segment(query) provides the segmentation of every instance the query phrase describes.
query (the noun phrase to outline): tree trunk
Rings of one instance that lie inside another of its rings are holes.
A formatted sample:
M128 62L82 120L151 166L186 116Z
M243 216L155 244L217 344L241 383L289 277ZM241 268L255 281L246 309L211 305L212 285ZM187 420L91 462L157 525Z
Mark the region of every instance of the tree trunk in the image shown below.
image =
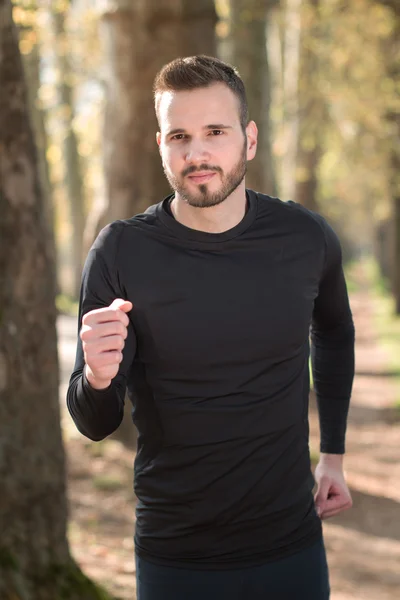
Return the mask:
M294 198L295 190L295 175L299 128L299 73L300 51L301 13L302 0L286 0L284 23L283 76L284 104L284 148L282 162L282 170L281 181L282 195L284 199Z
M397 218L391 218L380 221L375 225L374 232L374 253L377 259L380 271L387 282L391 291L394 292L394 287L393 274L392 272L395 253L394 244L396 221L398 222L400 228L400 210ZM398 252L400 255L400 247Z
M186 0L118 0L102 18L102 33L105 45L107 100L104 129L104 163L107 202L106 213L100 220L101 225L114 219L126 218L143 211L150 205L159 201L170 192L162 168L158 149L155 139L157 124L153 108L152 86L155 75L164 64L177 57L201 53L215 55L215 33L216 15L213 0L200 0L193 2Z
M73 123L75 114L71 81L72 72L68 56L67 34L65 28L65 22L64 5L55 3L50 7L50 14L53 26L56 50L56 56L58 75L58 86L59 105L58 110L62 121L63 133L64 180L68 198L71 228L70 245L71 266L73 273L71 294L76 300L79 296L83 263L83 243L85 223L85 204L81 162L78 149L78 142Z
M37 149L39 174L41 190L45 212L48 233L46 237L49 245L48 252L54 257L57 264L57 251L54 230L55 219L54 217L53 194L53 187L51 181L49 165L47 160L46 153L48 145L48 139L46 125L46 116L44 111L39 104L38 94L40 87L40 44L38 38L38 32L36 27L30 26L24 28L24 34L33 35L34 42L32 44L31 51L23 55L23 60L27 85L29 109L29 113L34 133L35 144ZM30 7L25 9L36 13L37 9L37 5L31 1Z
M303 4L302 15L299 81L299 96L298 101L299 119L295 176L295 184L294 197L295 201L314 211L318 209L317 193L319 161L322 155L321 141L324 122L324 102L319 92L320 76L318 52L318 44L322 43L319 39L319 0L309 0Z
M248 172L246 178L246 185L251 188L270 195L276 195L276 185L271 146L270 103L270 75L267 51L267 20L272 7L277 2L259 2L259 0L230 0L230 62L238 69L246 87L250 118L255 121L258 127L258 143L256 156L248 165Z
M0 316L0 478L1 484L0 507L0 599L5 600L57 600L62 597L77 600L100 598L95 587L81 573L71 560L66 537L67 508L65 490L65 473L58 398L58 368L55 321L56 317L54 298L55 286L54 263L48 251L43 199L40 192L37 155L29 121L27 95L16 30L12 20L11 0L0 0L0 149Z
M395 244L394 268L393 271L393 289L395 300L395 306L396 314L400 316L400 192L393 200L394 206L394 220L395 228L394 226ZM398 167L400 169L400 163Z
M399 102L400 96L399 92L400 78L400 3L396 0L380 0L380 3L384 5L392 11L394 25L389 39L384 42L384 55L386 59L386 72L388 77L394 81L394 87L396 94L388 111L387 118L390 124L391 134L389 139L390 149L390 167L389 171L390 177L390 187L392 202L393 226L393 247L391 276L392 288L395 301L395 308L396 314L400 315L400 115Z
M395 300L396 314L400 316L400 115L399 104L400 94L397 90L397 98L396 110L389 116L393 126L394 133L392 142L391 165L391 184L394 219L394 228L395 250L393 260L393 287ZM394 12L396 25L393 34L392 44L393 48L393 61L391 69L391 75L397 83L397 89L399 91L400 81L400 6L398 2Z

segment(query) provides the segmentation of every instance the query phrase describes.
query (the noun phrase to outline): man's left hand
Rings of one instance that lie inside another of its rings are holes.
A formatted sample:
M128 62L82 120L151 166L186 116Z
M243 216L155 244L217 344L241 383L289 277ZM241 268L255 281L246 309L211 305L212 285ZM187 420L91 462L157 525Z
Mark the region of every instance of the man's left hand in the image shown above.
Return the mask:
M318 486L317 491L314 498L317 511L321 519L326 519L334 516L352 507L352 498L344 477L343 468L343 455L321 454L320 460L315 471L315 480Z

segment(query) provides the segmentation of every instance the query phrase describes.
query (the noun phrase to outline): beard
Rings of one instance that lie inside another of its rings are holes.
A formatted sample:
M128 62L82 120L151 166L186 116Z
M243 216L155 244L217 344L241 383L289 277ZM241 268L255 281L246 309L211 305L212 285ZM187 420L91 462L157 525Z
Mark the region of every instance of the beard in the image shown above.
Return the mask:
M247 169L247 162L246 158L247 150L247 140L245 140L245 144L242 150L240 158L234 167L226 175L220 167L202 164L198 167L192 166L184 170L179 178L173 175L164 168L164 172L169 183L174 192L179 194L190 206L200 208L213 207L223 202L240 184L244 179ZM198 192L191 192L185 182L185 177L193 173L201 171L212 171L220 174L221 178L221 184L218 190L211 192L208 188L208 183L198 185Z

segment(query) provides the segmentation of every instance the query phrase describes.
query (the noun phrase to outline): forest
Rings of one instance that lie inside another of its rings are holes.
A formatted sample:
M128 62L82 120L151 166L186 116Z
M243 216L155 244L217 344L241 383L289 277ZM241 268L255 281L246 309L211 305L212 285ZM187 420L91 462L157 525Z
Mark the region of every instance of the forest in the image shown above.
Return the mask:
M105 225L143 212L170 194L156 142L157 123L153 98L153 79L164 64L178 57L202 54L218 57L236 67L246 86L250 116L258 125L257 156L248 164L246 187L283 200L292 200L325 217L340 237L348 291L356 329L356 371L348 423L345 471L353 499L353 509L324 523L333 600L394 600L400 596L400 311L400 0L11 0L0 1L0 600L126 600L135 598L135 568L133 538L135 499L131 481L137 441L128 406L120 429L104 441L92 443L77 431L66 408L65 396L75 357L78 307L83 266L90 247ZM313 465L318 462L319 428L315 394L310 390L310 446Z

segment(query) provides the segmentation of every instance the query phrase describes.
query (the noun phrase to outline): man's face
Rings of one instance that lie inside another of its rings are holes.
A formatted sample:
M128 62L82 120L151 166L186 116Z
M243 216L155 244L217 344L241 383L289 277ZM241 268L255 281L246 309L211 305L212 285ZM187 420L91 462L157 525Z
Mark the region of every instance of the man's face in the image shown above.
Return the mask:
M208 87L189 91L171 92L164 92L161 97L159 107L160 132L157 136L165 174L173 190L192 206L201 208L214 206L224 201L240 184L245 176L247 160L254 158L256 143L256 129L254 124L249 125L245 135L240 125L238 100L232 91L224 84L218 83Z

